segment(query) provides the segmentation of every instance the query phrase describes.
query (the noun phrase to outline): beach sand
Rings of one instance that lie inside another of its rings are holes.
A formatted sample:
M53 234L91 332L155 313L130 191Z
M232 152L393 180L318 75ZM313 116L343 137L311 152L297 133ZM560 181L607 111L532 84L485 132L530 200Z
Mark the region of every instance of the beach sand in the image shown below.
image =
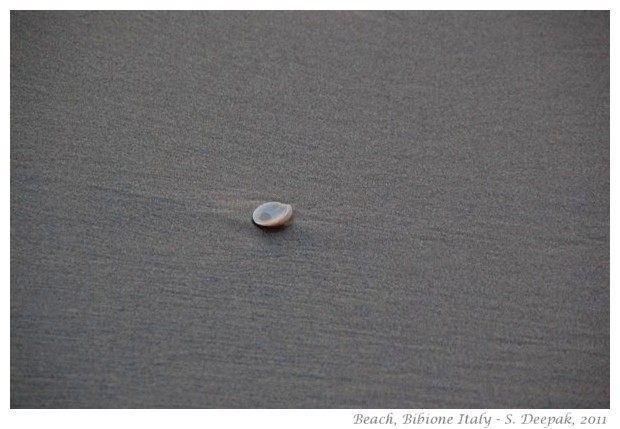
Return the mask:
M11 407L271 408L609 408L609 102L609 12L11 12ZM267 200L293 204L294 224L277 232L256 228L250 219L254 208Z

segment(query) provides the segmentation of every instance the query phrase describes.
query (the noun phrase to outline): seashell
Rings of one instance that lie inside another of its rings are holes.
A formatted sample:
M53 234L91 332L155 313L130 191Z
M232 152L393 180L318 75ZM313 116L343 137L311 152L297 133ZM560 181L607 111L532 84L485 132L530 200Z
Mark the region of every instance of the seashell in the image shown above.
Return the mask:
M267 202L257 207L254 211L252 217L254 223L259 226L266 227L276 227L285 225L292 218L293 210L291 205L285 204L278 202Z

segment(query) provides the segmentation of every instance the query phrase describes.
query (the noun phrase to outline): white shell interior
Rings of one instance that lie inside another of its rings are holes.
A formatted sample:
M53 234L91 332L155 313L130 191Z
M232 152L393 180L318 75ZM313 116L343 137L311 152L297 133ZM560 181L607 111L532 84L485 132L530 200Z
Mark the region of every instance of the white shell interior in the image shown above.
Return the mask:
M291 218L293 213L292 206L278 202L267 202L256 208L252 216L254 223L261 226L272 227L285 225Z

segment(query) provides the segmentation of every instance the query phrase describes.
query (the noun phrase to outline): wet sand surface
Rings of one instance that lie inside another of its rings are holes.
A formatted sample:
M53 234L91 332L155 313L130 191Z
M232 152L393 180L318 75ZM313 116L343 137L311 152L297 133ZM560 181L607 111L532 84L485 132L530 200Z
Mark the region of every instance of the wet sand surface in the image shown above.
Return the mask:
M371 408L609 408L609 12L11 12L11 407ZM271 200L292 204L296 213L292 226L273 232L252 225L253 208Z

